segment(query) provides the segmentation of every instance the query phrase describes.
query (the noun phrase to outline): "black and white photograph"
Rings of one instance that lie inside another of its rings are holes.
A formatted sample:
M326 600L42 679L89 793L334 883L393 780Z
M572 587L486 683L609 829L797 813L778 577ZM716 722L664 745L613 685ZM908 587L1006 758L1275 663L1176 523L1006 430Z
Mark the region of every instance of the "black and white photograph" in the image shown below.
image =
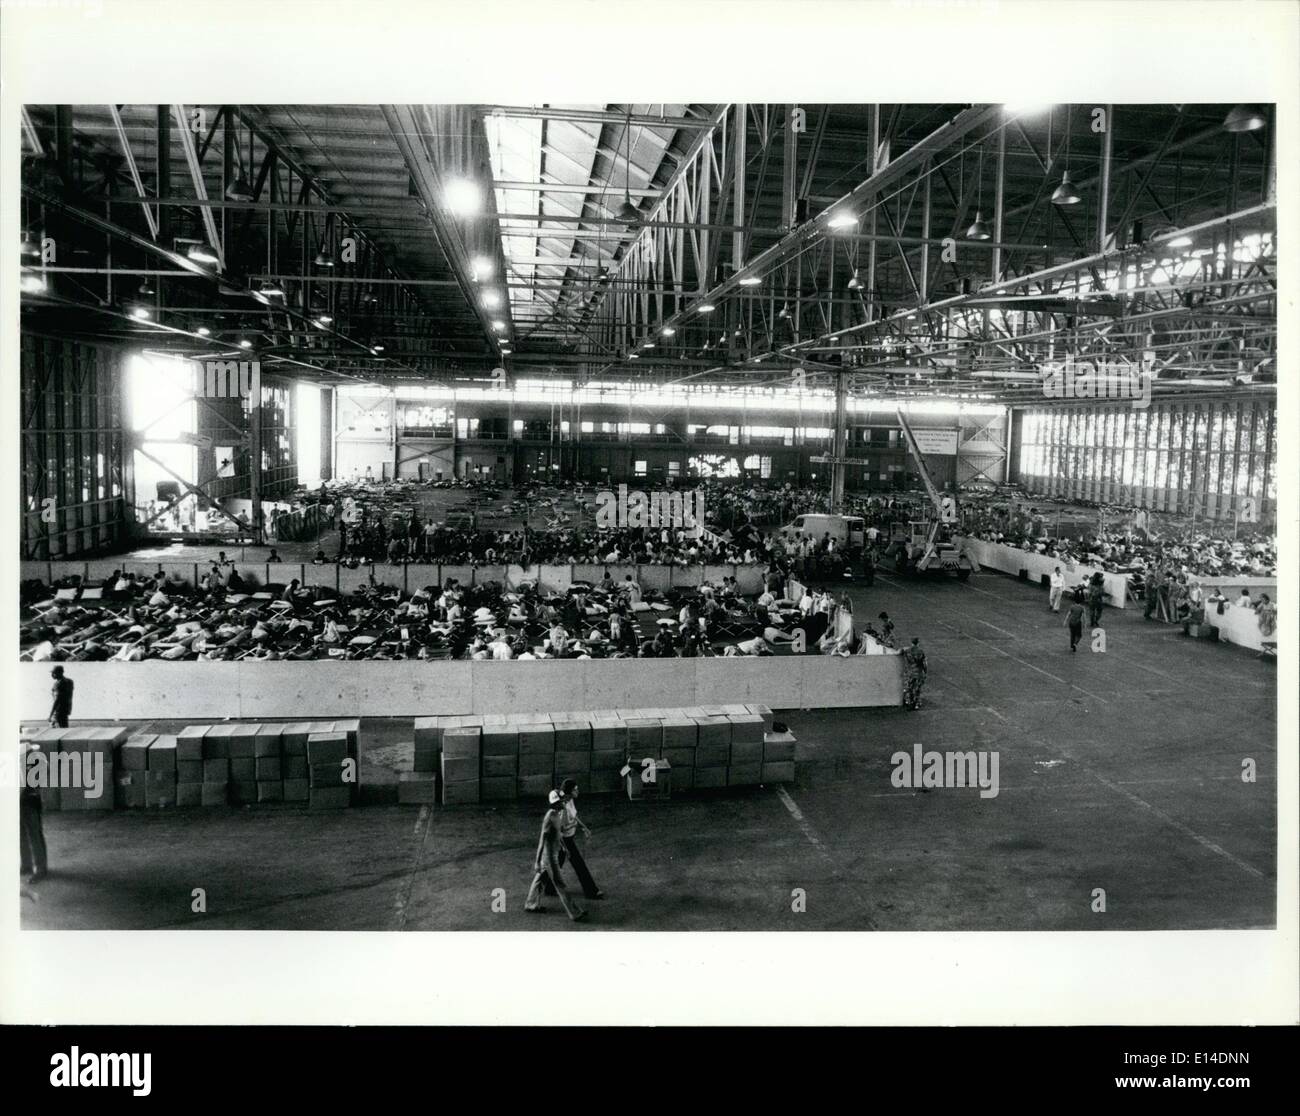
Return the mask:
M1102 69L1066 92L967 70L968 101L951 75L906 96L868 71L836 86L808 52L759 100L741 66L727 100L728 66L679 27L685 59L620 80L621 33L597 56L540 45L528 75L432 80L426 101L399 75L296 66L275 97L267 81L96 79L94 98L73 69L5 94L6 410L15 500L9 798L18 802L14 934L56 945L65 932L207 932L246 949L304 930L380 953L424 933L444 964L467 942L498 955L576 940L640 952L626 935L668 932L666 948L718 948L758 931L770 964L896 935L920 949L944 936L1008 932L1048 948L1172 932L1278 932L1280 875L1293 888L1294 760L1295 416L1279 371L1296 314L1281 210L1294 217L1295 102L1257 95L1283 78L1216 80L1203 97ZM209 57L194 38L147 49ZM455 38L422 40L433 67Z

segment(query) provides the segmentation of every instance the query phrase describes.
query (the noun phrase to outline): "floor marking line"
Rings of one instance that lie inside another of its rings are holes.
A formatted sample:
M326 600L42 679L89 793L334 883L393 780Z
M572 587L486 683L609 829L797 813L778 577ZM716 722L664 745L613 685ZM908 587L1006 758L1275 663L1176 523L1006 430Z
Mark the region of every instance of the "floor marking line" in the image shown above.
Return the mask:
M414 828L414 835L419 838L407 878L399 889L395 902L395 911L397 919L397 930L405 930L408 908L415 877L423 857L424 848L431 826L431 810L427 804L421 806Z
M813 828L804 816L797 805L784 787L779 785L774 788L778 797L807 839L830 866L832 875L844 881L835 859L823 844ZM878 926L867 912L862 898L855 895L859 906L864 908L864 916L868 929L877 930Z
M1008 631L986 621L982 620L978 620L978 622L1014 639L1018 638L1015 634Z
M1081 765L1090 776L1103 785L1124 797L1134 804L1149 811L1175 830L1192 839L1208 850L1228 860L1250 874L1261 879L1266 878L1262 871L1225 850L1221 846L1197 833L1135 794L1112 782L1084 765Z
M993 644L974 635L960 630L942 621L938 621L941 625L981 644L1010 659L1024 666L1081 692L1104 704L1110 704L1107 700L1078 685L1035 666L1007 652Z

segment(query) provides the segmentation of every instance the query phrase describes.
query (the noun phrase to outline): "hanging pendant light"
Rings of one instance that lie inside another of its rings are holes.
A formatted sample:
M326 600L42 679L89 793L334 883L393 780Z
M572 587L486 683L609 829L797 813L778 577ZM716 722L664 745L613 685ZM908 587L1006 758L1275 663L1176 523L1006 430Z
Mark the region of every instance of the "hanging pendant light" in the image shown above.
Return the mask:
M847 285L848 290L856 291L862 289L862 283L859 274L859 270L855 268L852 273Z
M1051 200L1055 205L1075 205L1081 201L1081 196L1071 181L1069 171L1065 170L1061 182L1052 193Z
M625 129L625 144L627 153L625 157L625 197L615 214L615 219L622 223L637 225L641 223L641 214L637 207L630 200L630 183L631 163L630 158L631 142L630 138L631 122L631 113L629 108Z
M247 179L242 172L238 172L235 178L226 189L225 196L227 200L241 202L252 202L254 198L253 191Z
M982 217L982 214L978 210L974 221L965 232L966 239L983 241L991 239L991 235L989 230Z
M1081 196L1071 181L1069 170L1071 135L1069 117L1069 105L1065 109L1065 148L1064 161L1065 165L1061 181L1050 196L1053 204L1065 206L1078 204L1081 200Z

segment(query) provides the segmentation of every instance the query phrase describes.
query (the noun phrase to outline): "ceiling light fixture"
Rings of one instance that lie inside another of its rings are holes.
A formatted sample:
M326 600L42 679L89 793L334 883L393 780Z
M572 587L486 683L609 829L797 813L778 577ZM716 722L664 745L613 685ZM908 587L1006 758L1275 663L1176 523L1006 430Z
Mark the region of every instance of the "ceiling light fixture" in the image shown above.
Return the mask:
M151 316L149 309L141 305L134 305L129 310L129 316L134 319L139 320L148 320Z
M847 210L842 210L832 214L828 220L828 227L834 229L844 228L856 225L859 220L858 216Z
M495 309L499 307L501 303L501 296L496 290L488 290L483 293L482 299L484 306L490 309Z
M502 332L506 330L506 323L501 320L494 320L492 323L492 328L498 332Z
M232 183L226 188L225 195L227 200L242 202L252 202L254 198L253 191L243 173L239 172Z
M1226 116L1223 123L1223 128L1230 133L1238 133L1259 130L1267 125L1267 117L1259 105L1236 105Z
M198 241L190 244L186 251L186 255L189 260L201 264L210 266L219 264L219 257L215 250L204 242Z
M750 287L759 285L762 281L760 277L755 275L748 275L743 277L739 281L740 285L743 286Z
M327 314L321 314L315 320L316 324L322 328L328 327L334 320L333 317Z
M474 258L471 264L473 279L476 281L483 281L490 278L493 274L494 269L490 259L484 256L479 256Z
M195 331L199 336L206 337L210 336L211 332L208 327L200 325Z
M1064 125L1065 139L1064 169L1061 181L1051 194L1051 202L1056 205L1066 206L1079 204L1081 196L1071 181L1069 171L1071 140L1071 131L1068 104L1065 108L1065 121Z
M696 308L697 312L703 314L713 313L716 308L714 304L707 302L699 304Z
M30 233L24 230L21 246L21 255L29 257L39 257L41 253L39 245L36 241L31 238Z
M665 337L671 337L675 335L676 331L674 327L670 326L665 326L661 331L661 335Z
M47 288L46 280L41 274L34 272L23 272L20 285L22 293L35 294L44 293Z
M251 341L247 339L243 339L239 341L239 347L242 349L251 349L252 345Z
M461 217L471 217L479 213L482 203L482 198L478 187L471 179L457 178L449 181L444 192L444 199L448 209L455 215Z
M855 291L860 290L863 285L860 278L859 271L855 267L847 284L847 289Z
M978 210L974 221L965 232L966 239L983 241L991 239L991 235L987 227L982 218L982 214Z

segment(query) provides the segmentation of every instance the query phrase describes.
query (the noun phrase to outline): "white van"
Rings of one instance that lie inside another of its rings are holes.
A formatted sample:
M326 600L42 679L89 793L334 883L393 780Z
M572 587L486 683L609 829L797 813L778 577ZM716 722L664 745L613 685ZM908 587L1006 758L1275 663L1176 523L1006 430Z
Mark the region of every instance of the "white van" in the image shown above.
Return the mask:
M806 513L780 529L780 537L787 542L806 536L818 542L827 534L836 541L837 547L859 549L865 546L866 538L865 521L860 517L818 513Z

